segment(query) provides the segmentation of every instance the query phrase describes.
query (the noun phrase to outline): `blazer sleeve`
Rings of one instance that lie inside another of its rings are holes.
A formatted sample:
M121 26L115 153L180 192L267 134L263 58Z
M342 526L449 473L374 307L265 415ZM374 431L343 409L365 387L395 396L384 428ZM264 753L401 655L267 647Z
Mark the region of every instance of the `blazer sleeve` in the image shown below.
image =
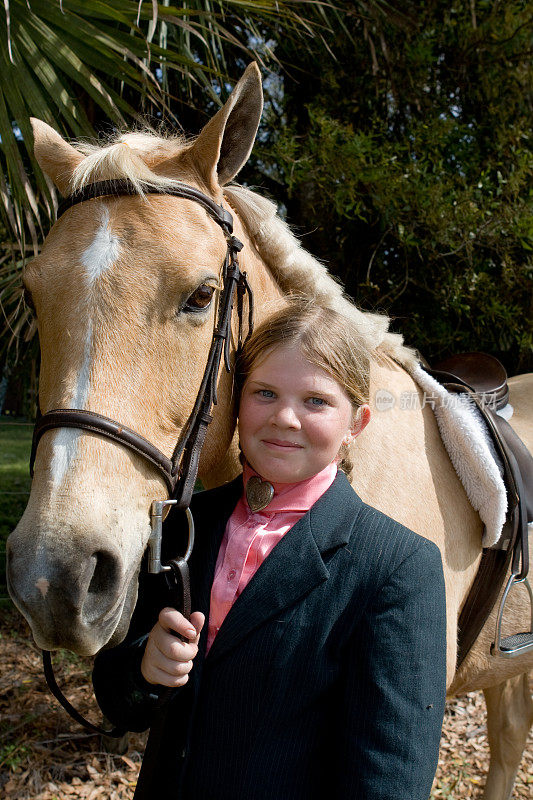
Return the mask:
M332 796L342 800L428 800L438 760L439 743L444 712L446 685L446 622L444 582L440 552L433 543L420 537L418 548L406 557L372 599L362 621L353 632L348 645L337 720L339 736L338 792Z

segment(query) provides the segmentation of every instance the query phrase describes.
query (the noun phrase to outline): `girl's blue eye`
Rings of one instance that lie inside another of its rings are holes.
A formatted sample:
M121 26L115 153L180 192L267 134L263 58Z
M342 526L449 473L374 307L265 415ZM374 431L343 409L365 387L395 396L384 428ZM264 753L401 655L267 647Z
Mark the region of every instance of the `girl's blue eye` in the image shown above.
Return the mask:
M258 392L259 396L267 398L271 398L274 397L274 392L270 390L264 389L260 389Z
M312 405L319 407L325 405L326 405L326 401L322 398L315 397L311 397L310 400Z

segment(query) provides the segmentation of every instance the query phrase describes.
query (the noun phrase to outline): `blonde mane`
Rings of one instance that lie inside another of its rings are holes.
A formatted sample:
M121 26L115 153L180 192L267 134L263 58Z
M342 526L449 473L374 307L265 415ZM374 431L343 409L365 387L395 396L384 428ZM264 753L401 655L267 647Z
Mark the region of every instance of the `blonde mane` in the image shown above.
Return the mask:
M369 353L385 355L407 367L413 368L418 362L415 352L403 344L403 336L388 331L390 321L387 315L361 311L343 292L343 287L324 265L304 249L289 227L278 215L276 204L242 186L233 185L224 188L224 194L230 205L237 213L260 254L280 287L287 294L303 296L330 307L347 318L357 329Z
M279 217L275 203L242 186L233 185L223 188L224 195L228 203L235 211L278 285L286 294L306 297L331 307L355 325L369 354L387 356L411 370L418 364L415 352L404 345L402 336L389 331L390 320L387 315L361 311L343 292L342 286L326 267L305 250L285 222ZM79 142L74 144L85 157L75 169L69 186L73 193L89 183L104 180L126 178L133 182L139 193L143 195L143 185L163 191L181 182L157 173L158 165L186 150L191 144L182 135L162 137L148 130L116 135L104 146Z

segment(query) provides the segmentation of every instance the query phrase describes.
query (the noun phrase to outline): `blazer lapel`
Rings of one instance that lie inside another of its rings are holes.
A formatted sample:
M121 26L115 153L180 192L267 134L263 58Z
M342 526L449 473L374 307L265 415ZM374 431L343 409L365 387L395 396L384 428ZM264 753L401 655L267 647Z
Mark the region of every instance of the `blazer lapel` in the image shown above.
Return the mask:
M261 565L229 611L215 639L206 660L210 663L238 645L248 633L266 620L295 603L314 588L328 578L329 574L322 557L323 553L347 543L362 501L356 495L343 474L339 473L333 484L311 509L284 536Z

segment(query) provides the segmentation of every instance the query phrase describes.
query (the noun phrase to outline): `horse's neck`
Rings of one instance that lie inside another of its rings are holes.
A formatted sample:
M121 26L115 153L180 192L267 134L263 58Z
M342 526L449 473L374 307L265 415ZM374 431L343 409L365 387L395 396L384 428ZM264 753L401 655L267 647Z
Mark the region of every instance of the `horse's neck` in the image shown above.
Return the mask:
M356 439L353 447L352 460L354 464L353 486L364 500L418 533L434 541L442 548L448 545L463 548L456 540L470 541L478 551L481 534L479 519L470 504L443 446L431 406L422 407L424 395L407 372L391 362L384 365L372 365L370 394L372 418L364 432Z
M286 304L283 291L275 280L269 268L258 252L239 220L237 224L238 235L245 244L240 256L241 267L247 274L253 292L254 314L254 324L258 324L264 319Z

